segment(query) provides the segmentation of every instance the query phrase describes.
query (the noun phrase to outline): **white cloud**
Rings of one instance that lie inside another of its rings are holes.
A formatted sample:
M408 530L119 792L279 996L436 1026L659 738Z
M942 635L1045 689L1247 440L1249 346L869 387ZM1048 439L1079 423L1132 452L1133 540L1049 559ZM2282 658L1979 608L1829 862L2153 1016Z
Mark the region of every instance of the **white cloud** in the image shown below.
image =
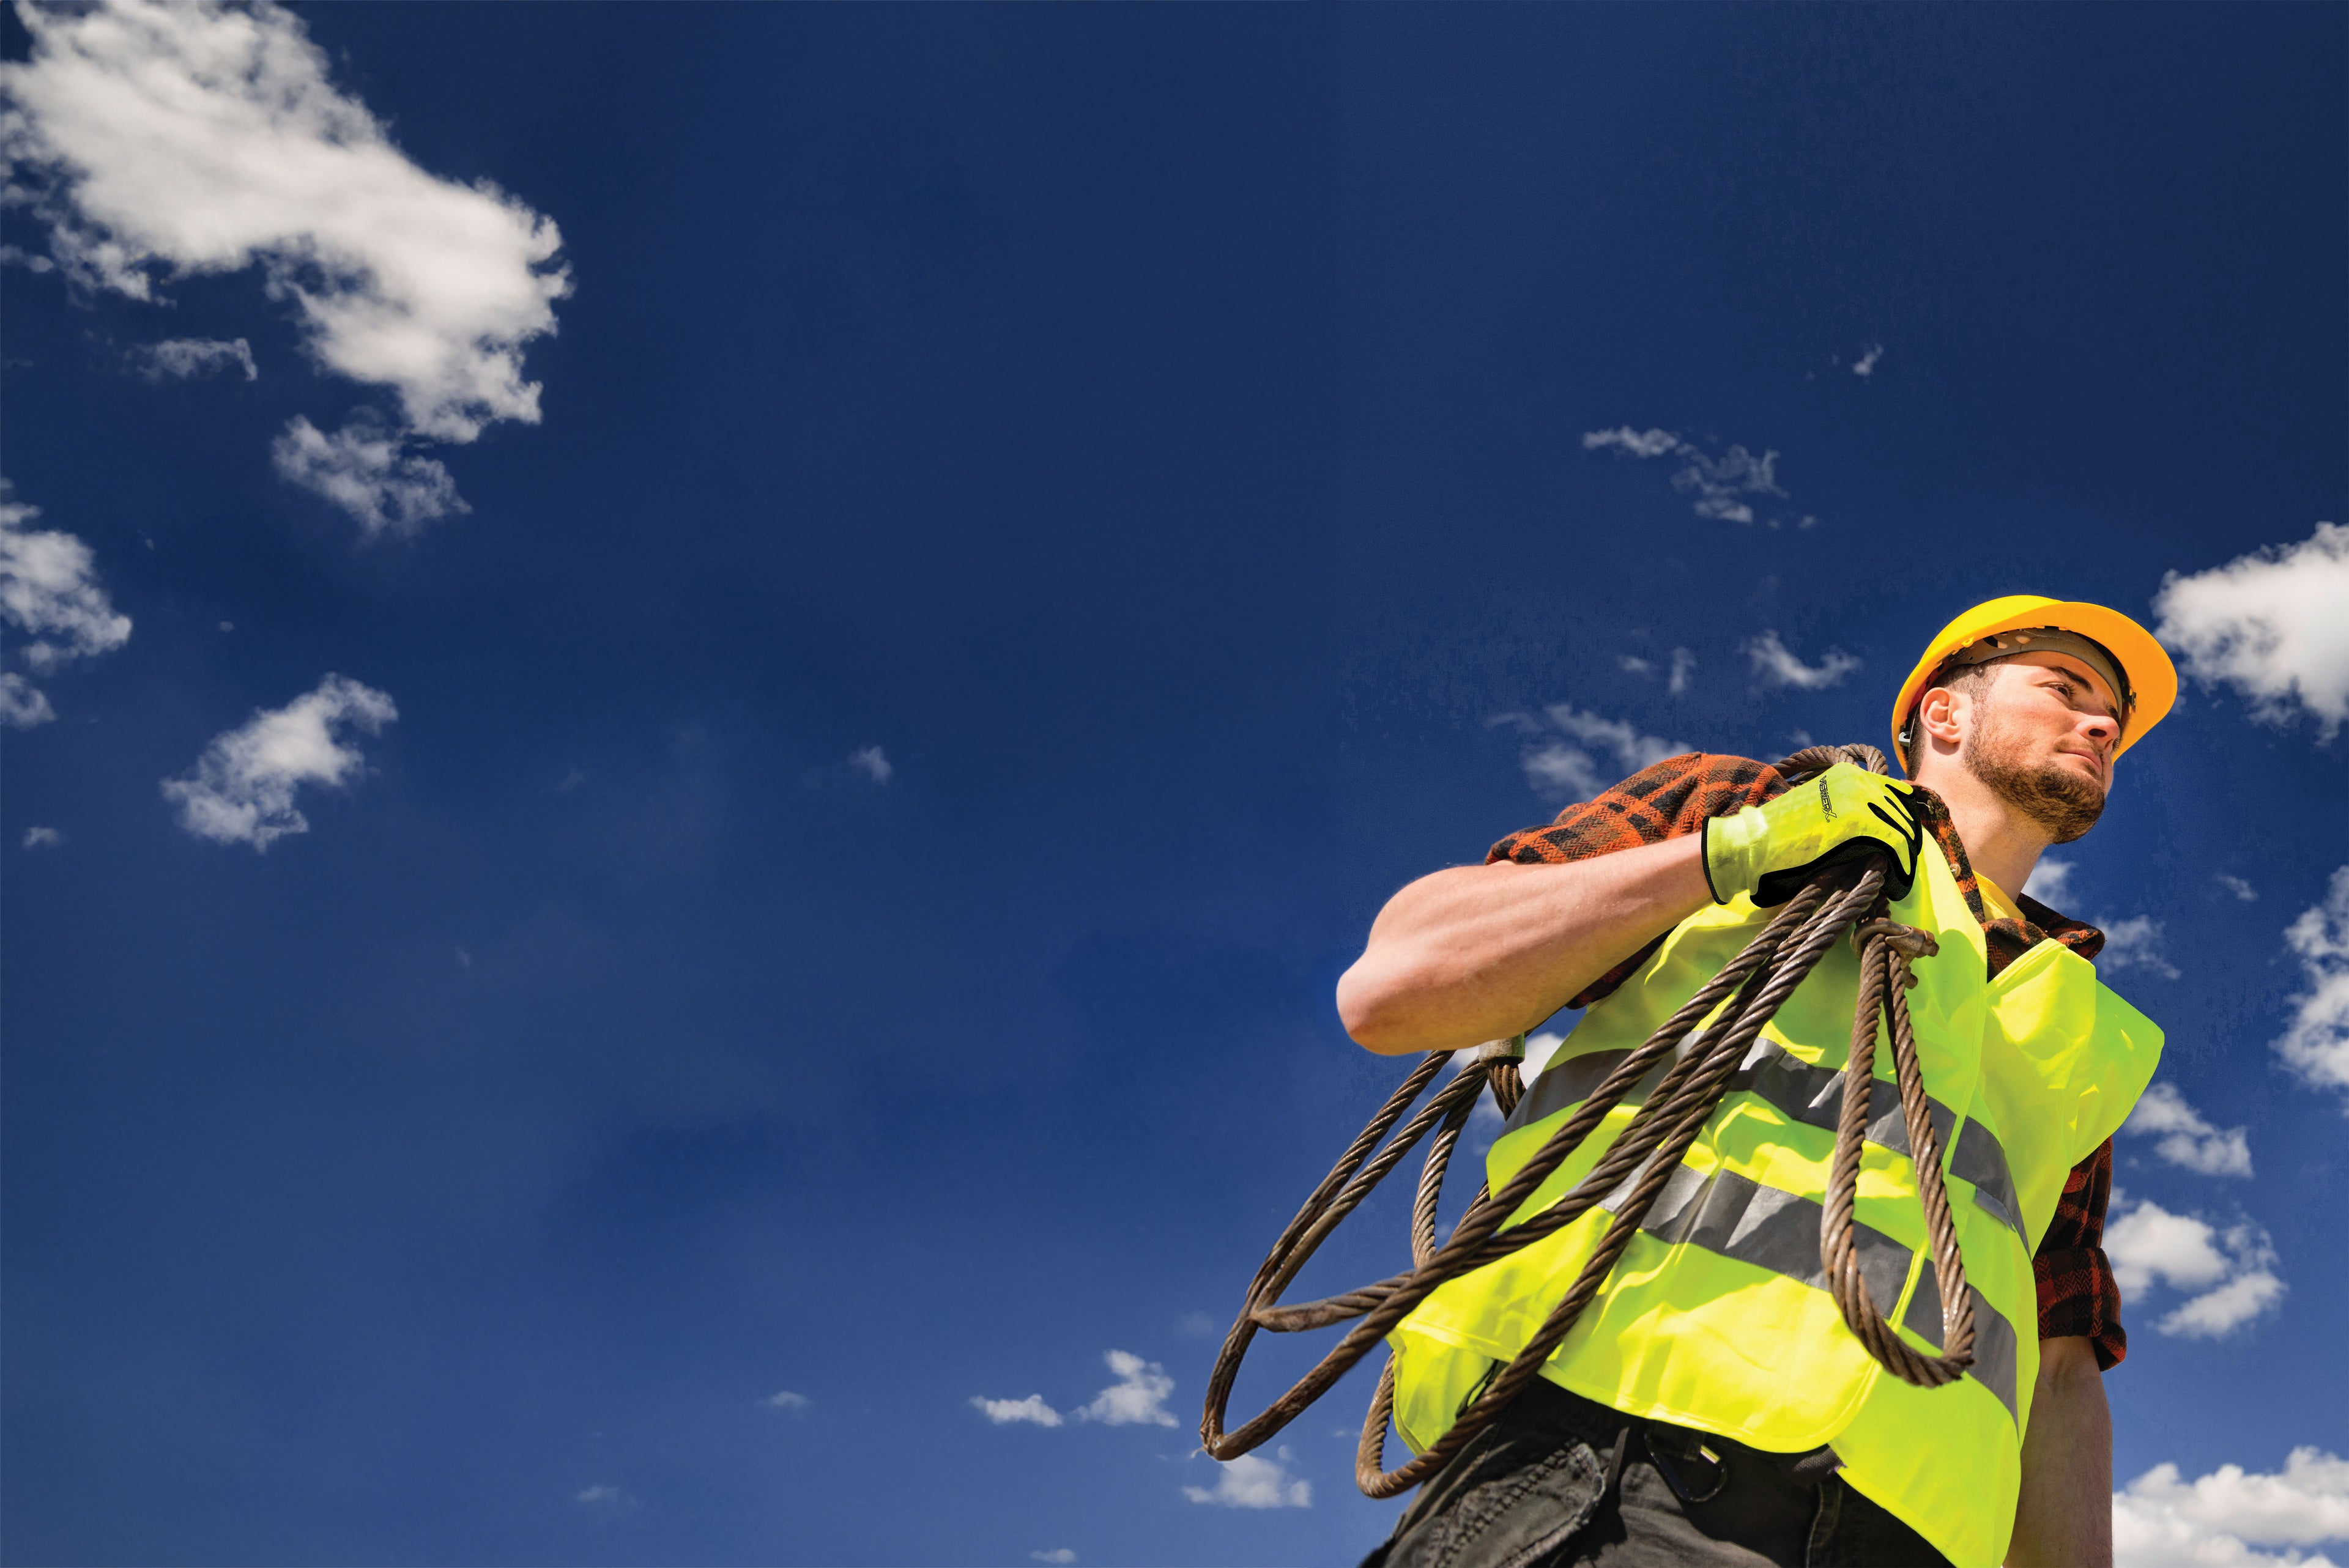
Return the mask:
M338 743L335 732L347 725L373 734L398 716L388 695L331 673L313 690L277 710L258 710L245 725L214 737L189 776L163 780L162 793L180 807L180 825L194 835L224 843L248 843L261 851L277 838L308 830L307 820L293 803L297 787L309 782L341 788L361 770L365 761L358 749Z
M567 273L551 264L561 242L555 224L484 181L469 186L427 174L400 152L366 106L330 85L328 61L293 13L277 7L119 0L84 12L18 7L34 42L29 61L0 67L0 86L16 106L5 125L5 150L39 186L30 201L51 225L51 253L82 284L150 300L160 278L263 267L271 294L296 306L314 356L333 373L396 391L409 427L434 438L469 441L493 419L539 420L540 387L521 377L523 345L555 327L552 303L568 291Z
M574 1501L582 1505L612 1513L631 1511L638 1506L638 1500L616 1485L597 1482L582 1489L574 1494Z
M1853 374L1863 378L1868 377L1884 355L1884 346L1880 342L1872 344L1850 367Z
M257 366L246 337L229 339L175 338L161 341L140 350L138 357L149 379L187 378L215 374L233 366L241 367L247 381L257 379Z
M1692 653L1685 647L1675 647L1671 652L1668 691L1672 695L1681 695L1688 689L1692 673L1697 661Z
M107 653L126 644L133 627L129 618L116 612L97 577L92 552L81 540L67 532L30 530L24 526L39 515L39 509L14 501L0 480L0 617L36 639L18 651L36 670L48 671L71 659Z
M893 776L894 769L879 745L858 748L852 752L848 759L850 766L864 772L875 783L885 783Z
M1194 1502L1233 1508L1262 1509L1310 1506L1310 1483L1289 1478L1281 1463L1249 1453L1219 1466L1216 1485L1212 1489L1185 1485L1183 1493Z
M2167 1161L2207 1175L2250 1177L2253 1175L2245 1127L2218 1130L2188 1102L2175 1086L2166 1081L2152 1083L2124 1124L2124 1132L2158 1136L2157 1152Z
M2072 877L2075 869L2075 863L2044 856L2038 861L2020 892L2049 906L2060 908L2069 895Z
M295 416L273 446L274 464L282 478L323 496L359 521L371 539L388 532L409 536L438 517L471 511L443 463L407 450L408 438L361 410L330 436L316 429L306 418Z
M1044 1402L1040 1395L1031 1395L1020 1399L991 1399L981 1397L972 1397L970 1404L983 1412L994 1425L1030 1423L1049 1428L1060 1427L1063 1422L1063 1416Z
M809 1397L785 1388L759 1401L763 1408L790 1412L803 1412L812 1408L812 1402Z
M1175 1418L1163 1407L1175 1385L1159 1364L1148 1362L1132 1353L1112 1349L1103 1357L1117 1380L1078 1411L1079 1418L1109 1425L1144 1424L1170 1427L1179 1425Z
M1741 445L1732 445L1717 458L1675 433L1659 428L1638 432L1626 426L1615 429L1585 432L1580 438L1586 451L1611 448L1640 459L1670 455L1682 460L1671 480L1674 488L1695 498L1692 509L1698 516L1751 524L1756 516L1746 497L1764 495L1785 499L1787 493L1775 482L1775 463L1779 454L1773 449L1757 458Z
M2174 1463L2158 1465L2113 1495L2115 1568L2226 1568L2295 1564L2302 1568L2331 1568L2332 1559L2322 1553L2305 1555L2296 1548L2349 1540L2349 1461L2311 1446L2293 1449L2282 1473L2248 1472L2230 1463L2188 1484ZM2254 1549L2261 1546L2286 1546L2282 1555Z
M2171 981L2180 977L2181 972L2165 957L2165 923L2143 915L2113 922L2100 916L2097 922L2106 940L2095 961L2098 968L2116 972L2131 968L2143 968Z
M1627 672L1644 676L1654 673L1654 665L1646 659L1634 655L1618 655L1619 666Z
M2221 872L2216 874L2215 880L2241 902L2255 902L2259 896L2256 889L2244 879Z
M1515 725L1522 731L1541 738L1538 744L1528 744L1520 757L1529 783L1541 793L1562 799L1588 799L1618 779L1663 758L1693 749L1686 744L1644 734L1629 724L1605 718L1564 703L1545 709L1547 724L1568 739L1547 734L1541 722L1523 714L1502 715L1492 723ZM1593 751L1612 758L1614 768L1604 766Z
M0 725L25 729L53 720L57 716L45 693L14 672L0 673Z
M1744 645L1743 649L1750 659L1754 676L1767 686L1811 690L1839 685L1846 676L1862 666L1861 660L1831 647L1816 665L1806 665L1785 645L1775 630L1767 630Z
M2324 901L2303 911L2285 931L2286 943L2299 956L2310 988L2298 998L2295 1017L2285 1034L2274 1042L2273 1049L2296 1074L2313 1086L2349 1091L2349 864L2333 872Z
M2155 634L2180 655L2189 674L2207 683L2232 685L2251 699L2256 718L2283 724L2296 705L2317 718L2322 738L2329 741L2349 717L2349 617L2340 611L2349 601L2349 527L2321 521L2309 540L2289 546L2270 546L2191 577L2169 573L2152 603L2159 618Z
M1063 1547L1036 1551L1030 1553L1031 1560L1040 1563L1054 1564L1070 1564L1078 1562L1078 1555L1072 1549Z
M21 841L22 849L29 850L46 847L55 847L64 842L64 835L55 828L44 826L34 826L27 829Z
M2222 1232L2199 1218L2171 1212L2147 1200L2138 1203L2107 1225L2104 1246L2125 1297L2142 1295L2159 1282L2176 1289L2198 1293L2156 1324L2164 1335L2181 1337L2222 1337L2279 1304L2288 1287L2274 1270L2278 1258L2264 1231L2246 1222Z

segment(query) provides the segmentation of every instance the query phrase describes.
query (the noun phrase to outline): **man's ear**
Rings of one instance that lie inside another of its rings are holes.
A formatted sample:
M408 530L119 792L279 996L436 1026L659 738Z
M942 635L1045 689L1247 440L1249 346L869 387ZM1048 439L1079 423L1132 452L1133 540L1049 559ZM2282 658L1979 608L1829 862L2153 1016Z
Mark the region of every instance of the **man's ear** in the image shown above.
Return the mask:
M1916 711L1916 722L1921 738L1928 738L1951 747L1958 745L1964 735L1960 714L1968 704L1966 698L1946 687L1930 688L1924 695Z

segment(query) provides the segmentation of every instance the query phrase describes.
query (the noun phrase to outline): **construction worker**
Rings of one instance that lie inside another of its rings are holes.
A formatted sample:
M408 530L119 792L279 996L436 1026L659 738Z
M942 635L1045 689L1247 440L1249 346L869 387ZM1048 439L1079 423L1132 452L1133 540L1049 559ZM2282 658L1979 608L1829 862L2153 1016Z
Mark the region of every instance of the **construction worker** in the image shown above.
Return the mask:
M1564 1006L1589 1009L1526 1092L1487 1160L1496 1191L1603 1078L1821 868L1876 852L1889 858L1893 918L1938 937L1909 995L1976 1318L1975 1363L1953 1384L1920 1388L1885 1373L1846 1326L1823 1283L1816 1240L1857 982L1857 961L1840 944L1783 1006L1593 1304L1513 1406L1423 1488L1364 1568L1545 1568L1551 1564L2109 1564L2111 1437L2101 1375L2126 1353L2117 1288L2101 1247L2113 1135L2152 1076L2161 1033L2094 975L2102 934L2023 894L2042 851L2087 833L2110 794L2116 762L2172 706L2177 675L2158 644L2126 616L2095 605L2016 595L1970 609L1933 638L1893 702L1890 726L1908 784L1842 762L1796 789L1759 761L1699 753L1669 758L1492 849L1483 865L1436 872L1393 896L1337 990L1341 1018L1357 1042L1386 1055L1462 1048L1521 1035ZM1443 1284L1393 1331L1396 1427L1422 1452L1534 1334L1612 1221L1599 1208L1532 1246ZM1942 1307L1896 1100L1889 1118L1871 1121L1858 1191L1862 1268L1881 1314L1928 1355L1940 1350ZM1643 1085L1536 1194L1528 1212L1571 1189L1637 1108ZM1878 1049L1878 1104L1891 1095L1889 1051Z

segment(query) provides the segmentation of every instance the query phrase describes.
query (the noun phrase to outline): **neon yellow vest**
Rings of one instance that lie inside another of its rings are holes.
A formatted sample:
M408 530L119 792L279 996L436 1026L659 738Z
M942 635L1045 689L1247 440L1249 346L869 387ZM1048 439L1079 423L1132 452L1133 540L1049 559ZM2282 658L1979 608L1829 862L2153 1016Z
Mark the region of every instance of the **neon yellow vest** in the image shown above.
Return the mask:
M1818 1232L1857 991L1857 959L1838 943L1764 1030L1724 1099L1577 1326L1542 1370L1549 1380L1609 1406L1788 1453L1833 1443L1847 1482L1904 1520L1960 1568L1998 1564L2009 1546L2039 1350L2033 1258L2071 1168L2116 1131L2151 1078L2163 1039L2158 1028L2096 979L2091 965L2054 941L2044 941L1989 980L1983 934L1941 856L1930 851L1894 918L1935 933L1941 954L1919 962L1909 999L1974 1304L1977 1365L1955 1385L1921 1390L1884 1373L1843 1323L1818 1265ZM1399 1430L1423 1452L1493 1369L1526 1346L1612 1222L1603 1207L1522 1252L1444 1284L1393 1330ZM1532 1086L1487 1159L1490 1183L1500 1188L1609 1070L1747 943L1768 917L1744 897L1685 920L1635 976L1589 1012ZM1887 1043L1879 1033L1874 1099L1857 1194L1862 1269L1879 1310L1920 1346L1940 1350L1940 1305ZM1546 1208L1588 1172L1662 1072L1661 1067L1527 1202L1519 1219Z

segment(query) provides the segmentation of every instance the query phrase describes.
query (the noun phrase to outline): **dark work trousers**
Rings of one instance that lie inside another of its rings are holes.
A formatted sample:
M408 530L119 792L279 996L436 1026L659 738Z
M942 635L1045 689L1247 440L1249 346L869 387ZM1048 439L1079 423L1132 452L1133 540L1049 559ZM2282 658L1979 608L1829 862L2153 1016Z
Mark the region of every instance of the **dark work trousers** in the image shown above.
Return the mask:
M1946 1560L1912 1529L1839 1480L1828 1449L1800 1455L1766 1452L1723 1438L1628 1416L1537 1378L1503 1416L1420 1490L1390 1538L1365 1559L1361 1568L1566 1568L1585 1563L1610 1568L1948 1568Z

